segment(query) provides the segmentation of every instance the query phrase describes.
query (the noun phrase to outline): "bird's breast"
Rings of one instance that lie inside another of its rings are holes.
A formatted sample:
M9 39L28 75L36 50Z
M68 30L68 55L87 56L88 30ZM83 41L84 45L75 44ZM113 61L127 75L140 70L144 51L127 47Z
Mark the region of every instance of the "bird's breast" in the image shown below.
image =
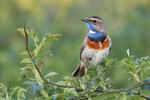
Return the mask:
M102 42L92 42L88 37L86 41L86 42L89 48L97 50L102 50L106 48L109 48L111 44L111 41L109 37L107 36L105 40L101 43Z
M110 50L111 45L111 41L109 37L107 35L107 37L103 43L99 42L100 43L91 42L87 37L86 43L87 45L85 46L83 51L81 55L81 62L87 66L95 66L103 61L107 56Z

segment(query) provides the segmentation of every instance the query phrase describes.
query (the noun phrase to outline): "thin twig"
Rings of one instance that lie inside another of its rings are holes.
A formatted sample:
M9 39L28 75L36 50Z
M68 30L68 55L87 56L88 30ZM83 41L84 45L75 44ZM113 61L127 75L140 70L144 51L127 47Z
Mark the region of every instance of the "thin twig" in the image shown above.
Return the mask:
M138 87L146 85L150 85L150 82L144 82L142 83L138 83L134 85L130 86L126 88L116 89L111 89L104 92L116 92L127 91ZM97 92L99 92L98 90Z
M142 92L139 91L133 91L131 92L135 95L139 95L147 100L150 100L150 97L146 96L140 93Z
M24 27L24 31L26 40L26 50L34 66L42 79L45 83L53 85L60 87L67 88L74 88L78 91L82 91L80 90L82 89L74 87L66 85L62 85L48 81L45 79L40 70L34 62L34 59L30 52L30 50L28 46L28 36L25 25Z
M109 93L113 93L126 91L137 88L141 86L148 85L150 85L150 82L143 82L145 83L140 83L130 86L126 88L114 89L107 90L103 91L94 91L98 93L92 94L89 96L94 97L104 95ZM145 99L150 100L150 97L142 95L142 97L147 98ZM88 97L82 97L82 99L86 99Z

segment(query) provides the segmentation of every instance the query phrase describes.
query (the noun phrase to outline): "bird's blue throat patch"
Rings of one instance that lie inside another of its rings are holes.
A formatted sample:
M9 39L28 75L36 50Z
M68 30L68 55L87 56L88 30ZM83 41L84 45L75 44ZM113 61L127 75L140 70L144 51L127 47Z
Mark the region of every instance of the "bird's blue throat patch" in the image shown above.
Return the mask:
M86 23L88 30L91 30L95 32L96 33L90 33L89 31L88 36L88 37L92 42L96 42L96 43L100 42L104 43L102 42L106 39L106 35L100 32L96 31L96 26L90 23Z
M92 30L96 29L96 26L92 24L87 22L88 23L86 23L88 30Z
M103 43L106 38L106 35L100 32L95 32L97 33L88 33L88 38L93 42L97 42L95 43L102 42Z

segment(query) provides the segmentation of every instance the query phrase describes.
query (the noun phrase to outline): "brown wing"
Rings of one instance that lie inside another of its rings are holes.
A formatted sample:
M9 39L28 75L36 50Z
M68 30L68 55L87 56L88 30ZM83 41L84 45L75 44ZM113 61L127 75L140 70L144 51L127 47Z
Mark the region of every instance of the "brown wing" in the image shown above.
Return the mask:
M81 46L80 53L80 59L81 61L81 56L84 49L86 45L86 42L87 36L86 36Z

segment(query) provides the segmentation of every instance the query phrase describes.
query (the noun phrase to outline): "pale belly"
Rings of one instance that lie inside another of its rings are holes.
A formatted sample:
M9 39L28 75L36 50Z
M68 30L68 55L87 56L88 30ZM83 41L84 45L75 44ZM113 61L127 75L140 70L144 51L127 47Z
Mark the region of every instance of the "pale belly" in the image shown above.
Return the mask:
M109 47L102 50L97 50L91 49L87 46L86 46L83 51L81 57L81 64L85 65L87 67L92 67L96 66L104 60L105 60L105 59L107 56L109 52Z

